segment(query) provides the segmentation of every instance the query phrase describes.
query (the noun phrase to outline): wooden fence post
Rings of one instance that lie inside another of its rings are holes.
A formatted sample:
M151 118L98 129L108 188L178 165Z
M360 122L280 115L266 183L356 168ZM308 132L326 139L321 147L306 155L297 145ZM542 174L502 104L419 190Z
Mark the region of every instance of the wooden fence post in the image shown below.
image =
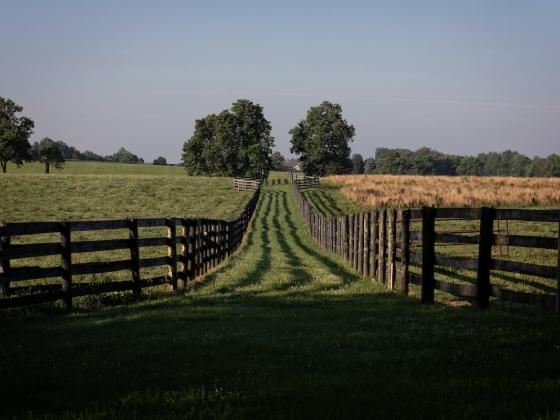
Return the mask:
M63 301L68 309L72 308L72 260L71 237L71 233L70 224L66 222L62 222L60 232L61 260L62 281Z
M364 232L364 243L363 266L363 275L369 278L370 272L370 234L371 236L370 225L371 214L372 213L368 212L364 214L363 226Z
M347 215L344 216L343 225L344 234L343 243L343 251L344 259L347 261L351 260L350 259L350 242L349 233L350 217Z
M397 231L396 227L397 223L397 212L395 208L390 211L390 243L389 250L390 262L388 265L389 275L390 289L395 291L396 285L396 259L397 237Z
M363 275L364 272L363 267L364 245L364 213L360 213L358 216L358 244L357 248L358 252L357 259L357 269L359 273Z
M493 235L494 209L487 207L481 207L481 213L480 224L479 247L478 265L477 276L477 307L480 309L487 309L489 305L490 289L490 273L492 253Z
M435 251L435 209L432 207L423 207L422 212L422 274L421 297L422 304L434 304L434 292L435 286L434 273Z
M139 262L140 258L139 251L138 219L128 219L129 231L129 236L131 260L131 271L133 284L132 286L132 290L134 297L138 298L141 294L141 288L140 273Z
M378 256L377 275L378 273L377 281L380 283L385 283L386 265L386 210L384 209L379 212L379 225L378 229L379 233L378 244Z
M180 250L179 254L180 266L180 270L178 270L177 281L177 290L183 290L187 279L188 265L188 231L189 229L187 220L181 217L180 222L182 230L179 240L180 240Z
M4 283L0 283L0 296L8 297L9 293L9 289L10 285L9 280L10 258L0 259L0 273L4 274L5 279ZM4 237L0 237L0 250L5 251L9 248L11 239L8 235Z
M377 234L378 224L377 226L378 212L376 211L372 211L370 219L370 278L374 281L377 277L377 250L376 243L378 232Z
M401 280L400 289L403 295L408 295L409 291L409 272L410 250L410 229L411 209L406 210L402 211L401 216Z
M168 276L171 280L172 288L175 292L178 288L177 271L177 258L176 245L177 241L176 234L176 223L174 218L166 217L167 236L166 240L168 261Z

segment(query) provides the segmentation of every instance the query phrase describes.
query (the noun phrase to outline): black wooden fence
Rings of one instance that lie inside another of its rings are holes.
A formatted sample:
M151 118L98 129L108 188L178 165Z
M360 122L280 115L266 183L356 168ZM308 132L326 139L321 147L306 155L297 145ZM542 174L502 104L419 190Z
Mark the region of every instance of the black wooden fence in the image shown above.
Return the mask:
M5 308L61 300L71 307L73 297L109 292L131 290L135 296L140 296L142 288L165 284L169 284L177 291L184 289L187 282L204 275L238 248L247 229L260 195L260 188L257 189L237 219L232 221L205 219L166 218L134 219L98 221L12 223L0 225L0 308ZM130 258L124 260L105 262L72 263L72 258L74 254L114 250L130 250ZM72 241L72 232L79 232L124 229L128 231L128 239L111 239L80 241ZM73 282L73 276L123 271L130 271L131 280L94 283ZM60 255L60 265L52 267L11 267L11 260ZM58 243L46 243L14 244L12 237L44 234L57 233L61 236ZM167 255L140 259L140 248L166 245ZM140 268L167 266L167 275L145 279L140 278ZM139 228L167 227L166 237L139 237ZM19 286L20 282L59 277L60 283L52 284Z
M538 210L479 208L438 208L426 207L422 209L381 209L363 213L330 218L314 212L296 185L294 185L294 195L312 236L322 248L332 252L351 263L360 273L403 293L408 295L409 283L421 285L422 303L433 303L435 288L459 296L476 298L477 306L487 309L490 296L506 301L538 305L548 309L560 310L560 210ZM556 280L556 294L531 293L501 288L490 284L490 270L531 275ZM492 258L492 246L503 245L554 250L558 253L556 267ZM530 236L494 234L494 221L509 220L536 222L555 222L559 233L557 238ZM436 232L435 225L438 219L478 220L480 228L476 234L470 235ZM463 284L437 280L434 275L438 266L472 270L477 272L476 284ZM465 244L478 245L478 257L461 257L436 254L436 244ZM411 266L421 267L421 276L410 271ZM422 225L420 230L411 229L415 223Z

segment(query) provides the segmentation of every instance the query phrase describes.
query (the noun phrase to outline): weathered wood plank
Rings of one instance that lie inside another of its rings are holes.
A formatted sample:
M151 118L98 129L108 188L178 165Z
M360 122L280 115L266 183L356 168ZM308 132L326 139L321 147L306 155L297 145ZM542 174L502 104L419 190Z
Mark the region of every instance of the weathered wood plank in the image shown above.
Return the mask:
M121 229L126 229L128 226L128 221L125 219L121 220L112 220L90 221L80 221L70 222L71 231L75 232L82 231L110 230Z
M146 268L150 267L159 266L169 265L169 258L168 256L164 256L162 257L158 257L144 258L139 260L139 264L140 268Z
M0 225L0 237L14 236L25 235L37 234L52 233L59 233L60 229L60 222L20 222L18 223L8 223Z
M73 267L73 273L76 275L81 275L103 273L126 270L131 270L131 260L118 260L120 261L100 262L94 262L74 264Z
M436 231L435 238L436 243L457 244L479 244L479 235L464 235L454 234L442 232L438 233Z
M478 259L469 257L452 257L446 256L439 254L435 254L435 259L434 261L436 265L456 268L460 268L472 270L476 271L478 268Z
M512 235L494 235L494 245L504 245L544 249L557 250L558 248L558 238L553 238L532 236Z
M129 249L130 244L128 239L120 239L116 240L104 240L86 241L72 242L72 253L78 253L95 252L113 250L125 249Z
M4 248L0 247L0 260L13 260L17 259L56 255L60 255L60 243L40 243L38 244L13 244Z
M0 275L0 284L1 284L7 281L13 282L29 280L34 280L46 278L57 277L61 277L62 272L60 267L44 267L31 266L25 267L10 268L9 275L2 273Z
M481 214L481 208L435 208L435 219L465 219L470 220L479 219Z
M557 267L553 266L545 266L527 263L495 259L492 259L490 265L492 270L510 272L530 275L552 279L556 279L557 273Z
M560 210L544 210L522 209L496 209L496 213L495 216L496 220L516 220L525 221L548 222L560 222Z

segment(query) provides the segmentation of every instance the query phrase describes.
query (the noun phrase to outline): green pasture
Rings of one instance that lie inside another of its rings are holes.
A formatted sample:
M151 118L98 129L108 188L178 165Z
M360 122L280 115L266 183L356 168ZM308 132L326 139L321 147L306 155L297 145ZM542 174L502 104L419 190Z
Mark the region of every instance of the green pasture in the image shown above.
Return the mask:
M334 217L368 211L372 209L360 205L344 197L339 187L331 184L324 184L320 187L303 190L303 194L315 212L327 217ZM556 293L557 284L555 280L522 274L492 271L491 284L509 289L534 293L545 293L552 294ZM493 248L493 258L542 265L557 266L558 253L556 250L552 250L507 246L497 246ZM509 221L495 221L495 233L548 237L557 237L559 227L558 223ZM471 221L461 220L436 220L436 231L466 234L477 234L479 230L479 223L476 219ZM476 279L476 272L464 269L436 267L436 279L448 281L455 283L474 283ZM450 256L460 256L477 258L478 254L478 245L455 245L439 244L435 246L437 253ZM421 222L412 223L413 229L421 230ZM412 266L411 271L420 274L421 268ZM413 249L420 252L421 248L419 242Z
M560 324L556 316L529 307L495 303L487 313L469 307L454 307L448 297L438 292L438 304L429 307L419 304L417 287L407 299L357 274L350 266L318 248L309 235L292 196L290 185L269 185L265 187L243 246L216 270L178 296L168 291L148 294L135 303L125 294L97 298L95 306L85 305L68 314L48 306L1 312L2 357L0 361L0 418L69 419L130 418L162 419L283 418L448 418L461 419L484 418L554 419L560 417Z

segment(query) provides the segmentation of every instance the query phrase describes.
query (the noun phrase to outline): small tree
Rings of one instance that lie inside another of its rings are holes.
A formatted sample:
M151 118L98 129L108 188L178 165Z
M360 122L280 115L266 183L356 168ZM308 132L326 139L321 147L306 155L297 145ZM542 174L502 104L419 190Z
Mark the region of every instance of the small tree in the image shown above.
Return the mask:
M348 173L351 168L349 156L350 152L349 142L353 140L355 129L342 118L342 106L325 101L318 106L311 107L308 111L305 119L301 121L290 131L292 146L290 151L300 156L299 159L306 174L322 176L328 174L339 174Z
M366 158L364 162L364 173L367 174L371 174L375 172L376 166L375 159L373 158Z
M30 147L29 138L34 127L33 121L27 117L15 115L22 112L23 108L15 103L11 100L0 97L0 165L4 174L7 170L7 163L11 161L18 166L22 165L23 161L30 158Z
M37 153L39 160L45 163L45 173L48 174L50 173L50 165L52 164L58 169L63 169L65 160L63 152L59 144L49 138L43 138L38 144L37 149Z
M276 151L272 153L271 158L271 170L277 171L281 171L285 170L286 166L286 162L284 156L278 151Z
M353 154L351 159L352 161L352 172L355 174L363 174L364 172L364 162L363 158L361 154Z
M143 163L144 161L136 155L132 153L123 147L121 147L118 151L111 156L109 160L120 163Z
M153 165L167 165L167 162L165 157L160 156L153 160Z

